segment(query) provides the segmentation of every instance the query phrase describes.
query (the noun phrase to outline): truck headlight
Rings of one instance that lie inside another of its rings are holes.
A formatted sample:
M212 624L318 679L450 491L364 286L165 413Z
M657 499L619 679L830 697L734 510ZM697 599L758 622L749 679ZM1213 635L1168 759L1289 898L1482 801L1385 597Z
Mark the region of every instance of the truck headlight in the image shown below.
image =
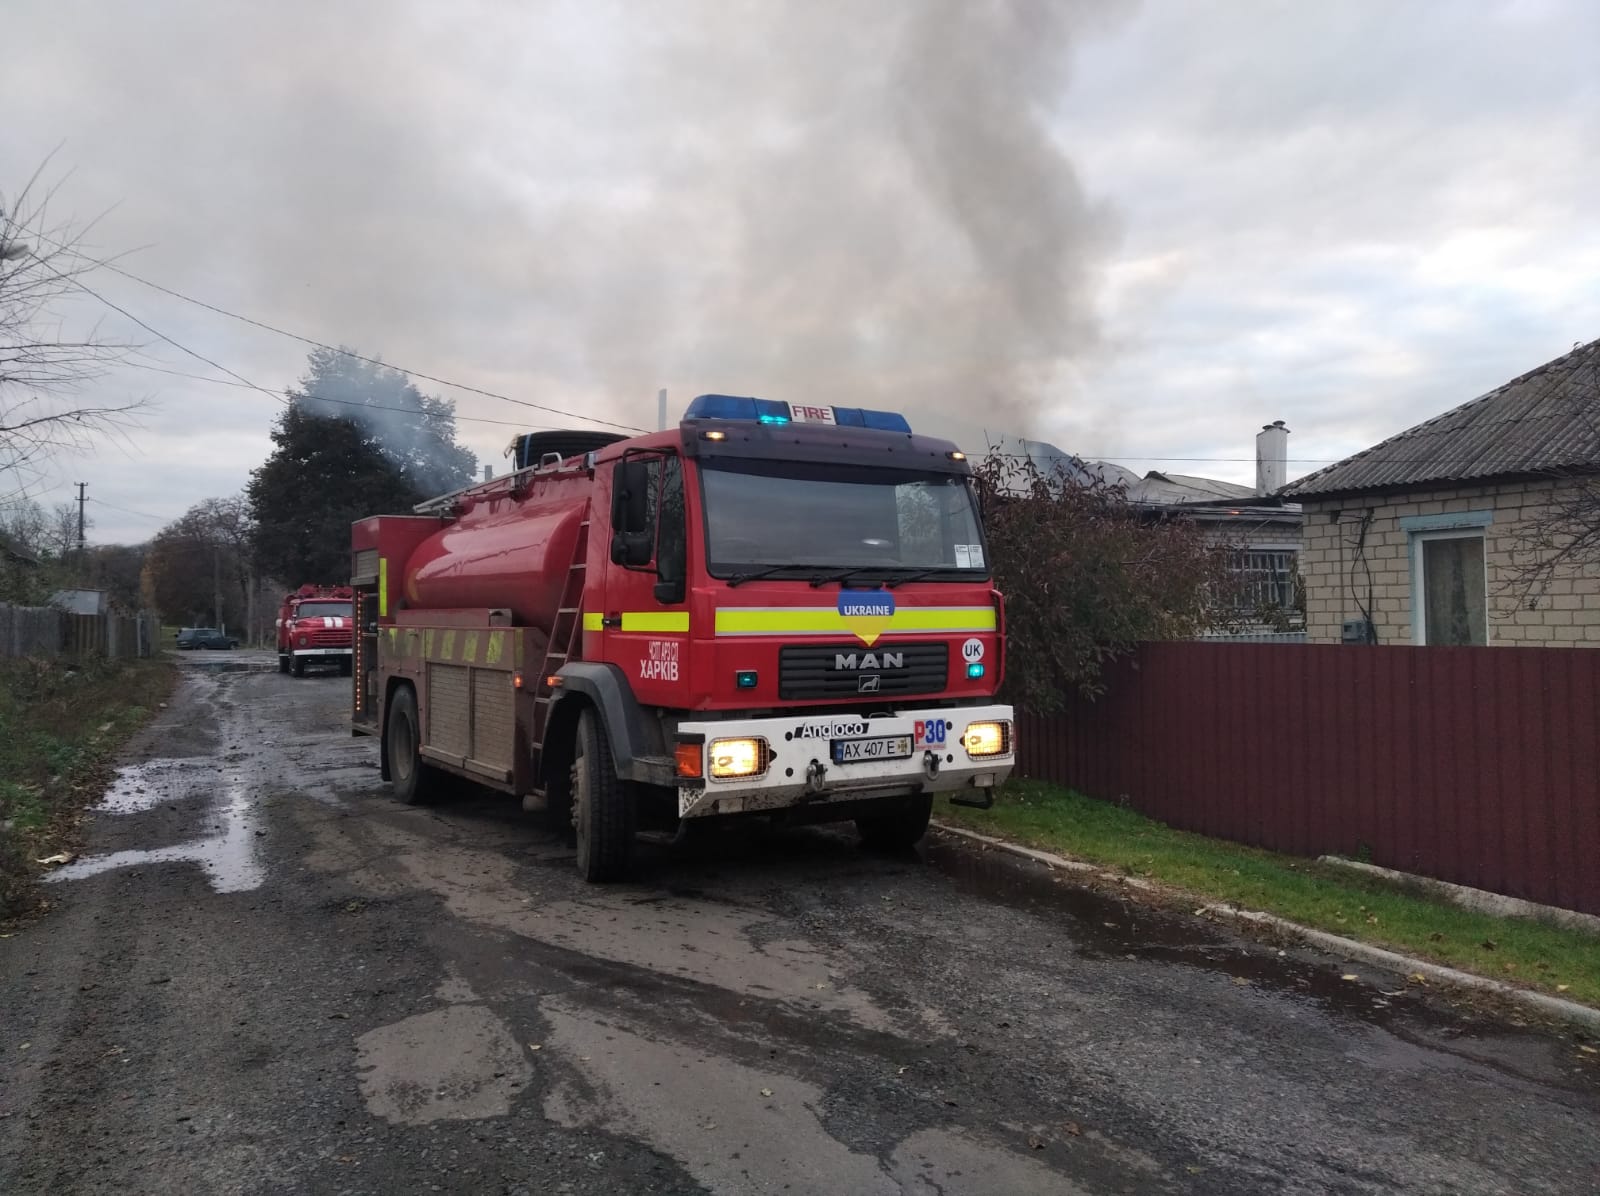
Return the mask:
M1007 721L969 723L963 738L964 746L969 757L978 758L1005 755L1010 753L1012 746L1011 722Z
M759 776L766 771L768 763L768 752L766 740L759 738L734 738L713 740L707 753L710 777L717 779L733 779Z
M304 647L308 646L309 642L309 637L305 635L299 635L299 646Z

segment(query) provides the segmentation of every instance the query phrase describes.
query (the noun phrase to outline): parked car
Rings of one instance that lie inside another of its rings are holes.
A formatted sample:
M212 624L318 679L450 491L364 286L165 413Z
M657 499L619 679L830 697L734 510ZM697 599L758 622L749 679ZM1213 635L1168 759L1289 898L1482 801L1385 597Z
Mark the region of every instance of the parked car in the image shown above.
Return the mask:
M204 628L183 628L177 638L176 647L180 650L210 649L217 650L230 650L238 647L240 641L216 629Z

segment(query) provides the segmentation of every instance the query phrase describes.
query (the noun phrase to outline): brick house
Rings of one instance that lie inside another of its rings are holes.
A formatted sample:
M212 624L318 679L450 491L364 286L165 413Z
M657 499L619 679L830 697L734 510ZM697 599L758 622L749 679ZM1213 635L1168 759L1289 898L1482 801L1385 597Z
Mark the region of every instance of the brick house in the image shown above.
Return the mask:
M1495 390L1287 486L1283 495L1300 503L1305 517L1300 565L1306 591L1309 642L1600 646L1600 571L1564 561L1549 545L1551 528L1565 526L1558 514L1593 495L1600 511L1600 345L1600 340L1574 350Z

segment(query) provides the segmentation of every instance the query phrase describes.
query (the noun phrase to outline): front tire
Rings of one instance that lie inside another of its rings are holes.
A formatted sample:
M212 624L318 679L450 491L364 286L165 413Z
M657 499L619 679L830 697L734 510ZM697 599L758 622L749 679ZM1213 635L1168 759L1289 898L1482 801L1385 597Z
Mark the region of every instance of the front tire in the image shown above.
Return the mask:
M910 797L907 804L889 813L855 820L864 845L871 850L890 852L903 852L909 850L924 837L931 817L932 794Z
M303 678L306 674L306 660L302 657L297 657L292 660L291 669L292 675L296 678Z
M397 800L409 805L430 804L442 795L444 776L440 771L425 763L420 756L420 723L414 691L407 685L396 690L389 704L384 741L389 773Z
M285 675L289 674L291 669L291 657L280 653L278 660L279 672Z
M579 872L587 882L600 883L622 879L631 866L635 831L635 810L627 784L617 775L612 749L599 713L591 708L582 712L576 731L575 759L572 768L572 806Z

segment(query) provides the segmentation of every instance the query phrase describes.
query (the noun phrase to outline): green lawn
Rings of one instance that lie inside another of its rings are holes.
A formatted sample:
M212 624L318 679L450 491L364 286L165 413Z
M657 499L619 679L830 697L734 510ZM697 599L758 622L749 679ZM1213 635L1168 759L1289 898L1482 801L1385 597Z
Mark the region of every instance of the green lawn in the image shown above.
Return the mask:
M31 904L37 858L54 853L73 839L78 811L101 792L111 758L126 739L170 693L176 673L168 661L37 660L0 660L0 920L24 912Z
M1535 921L1490 916L1414 894L1390 882L1310 860L1272 853L1176 830L1129 810L1041 782L1017 781L1002 788L991 811L983 811L937 803L934 816L944 821L1100 865L1107 870L1148 879L1198 897L1267 912L1306 925L1600 1007L1600 937Z

